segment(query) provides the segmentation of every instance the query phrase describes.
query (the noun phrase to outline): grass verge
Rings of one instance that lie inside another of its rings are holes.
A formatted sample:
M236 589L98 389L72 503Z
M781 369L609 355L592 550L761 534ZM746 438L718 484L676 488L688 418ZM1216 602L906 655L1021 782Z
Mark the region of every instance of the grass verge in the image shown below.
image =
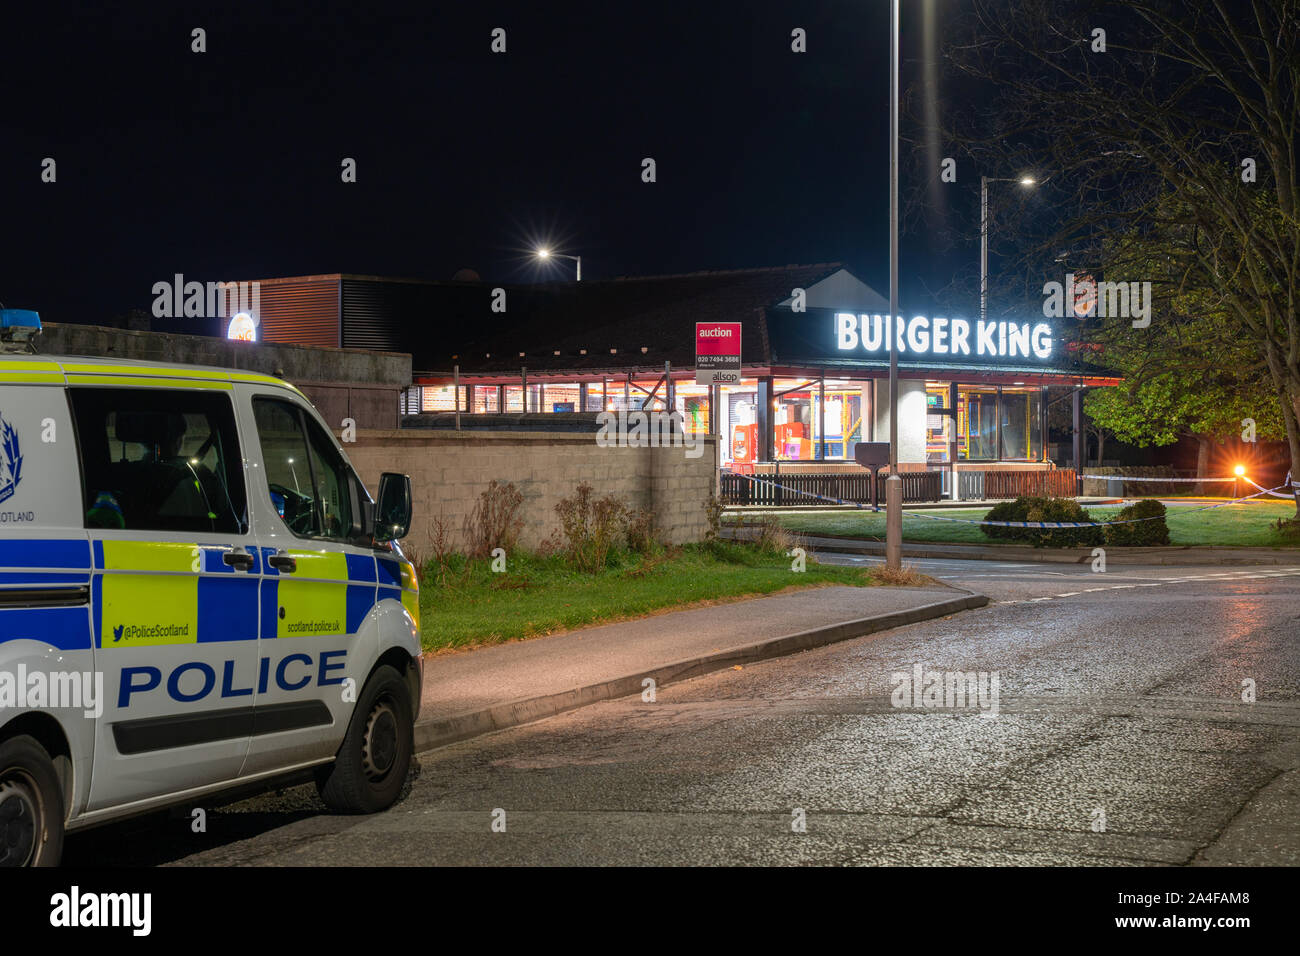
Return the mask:
M1272 525L1279 519L1294 516L1295 508L1290 502L1278 501L1227 505L1213 510L1199 511L1193 506L1169 506L1167 520L1172 546L1267 547L1296 549L1300 544L1295 536L1285 536ZM830 535L883 541L885 533L884 513L854 511L780 515L773 517L792 532L808 535ZM1006 545L988 538L977 525L914 516L904 513L904 539L914 541L975 544L998 547ZM945 509L928 510L927 514L943 517L979 520L987 514L987 509ZM1092 506L1087 509L1095 520L1106 520L1114 517L1121 508L1111 506Z
M642 617L659 611L775 593L786 589L835 585L870 586L879 583L869 569L817 565L810 558L803 573L792 573L792 560L777 552L763 553L750 546L720 541L668 549L647 557L624 551L612 553L606 569L592 575L574 570L558 555L543 557L521 552L508 559L506 573L492 573L489 561L453 557L441 581L428 576L421 588L421 625L425 650L461 648L526 638L597 624Z

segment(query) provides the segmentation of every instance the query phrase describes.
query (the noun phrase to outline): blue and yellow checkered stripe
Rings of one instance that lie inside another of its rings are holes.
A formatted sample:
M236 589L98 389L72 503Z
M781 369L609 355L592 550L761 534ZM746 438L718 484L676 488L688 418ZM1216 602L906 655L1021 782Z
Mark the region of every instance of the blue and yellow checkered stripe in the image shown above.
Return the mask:
M65 587L87 586L90 582L91 572L90 547L85 538L77 539L20 539L0 540L0 588ZM0 608L0 643L18 640L33 640L61 650L82 650L91 648L89 609L83 606L41 608Z
M255 562L252 572L233 569L221 559L231 547L179 542L65 539L0 541L0 587L90 586L90 607L13 608L0 611L0 641L34 639L62 649L129 647L254 640L259 637L306 637L356 633L379 600L393 597L418 616L413 568L405 562L329 550L291 549L299 565L293 575L282 575L265 560L275 548L249 548Z

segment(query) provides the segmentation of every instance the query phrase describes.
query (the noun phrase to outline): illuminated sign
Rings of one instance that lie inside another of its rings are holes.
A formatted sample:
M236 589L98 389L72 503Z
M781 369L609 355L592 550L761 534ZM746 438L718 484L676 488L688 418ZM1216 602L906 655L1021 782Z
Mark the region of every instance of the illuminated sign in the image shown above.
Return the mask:
M256 341L256 324L247 312L239 312L231 318L226 334L228 339L251 342Z
M995 320L969 321L965 319L917 316L892 322L889 316L837 312L833 315L835 347L840 354L888 355L892 334L898 355L941 356L956 358L971 356L1004 359L1019 358L1045 360L1051 357L1053 349L1053 331L1050 324Z

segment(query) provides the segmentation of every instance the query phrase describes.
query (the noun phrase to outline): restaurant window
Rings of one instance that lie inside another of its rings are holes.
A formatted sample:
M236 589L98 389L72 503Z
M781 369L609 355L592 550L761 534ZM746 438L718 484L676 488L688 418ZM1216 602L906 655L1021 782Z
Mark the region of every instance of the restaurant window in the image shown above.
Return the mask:
M675 387L675 401L676 411L682 415L685 432L690 435L707 436L709 426L709 390L707 386L688 385L684 383Z
M997 413L998 397L996 387L960 386L958 394L958 446L959 460L983 461L996 460L998 456L996 440L997 432Z
M633 381L630 391L630 401L629 410L666 410L666 402L664 397L665 389L664 383L659 378L641 381ZM650 397L650 392L654 392L654 398Z
M505 386L505 412L523 412L523 390L521 386Z
M768 457L758 449L757 424L757 400L756 383L752 379L743 381L737 386L724 386L720 388L720 410L721 414L720 429L724 439L723 456L728 462L749 463Z
M1042 459L1042 452L1040 428L1041 394L1039 388L1026 388L1004 387L1001 396L1002 427L1001 432L1001 459L1036 461Z
M542 397L542 410L549 412L574 412L579 410L579 384L557 384L549 383L545 385Z
M472 388L472 412L480 414L499 412L499 391L497 386L490 386L479 385Z
M926 383L926 443L927 463L947 463L950 459L950 447L953 424L950 406L950 391L948 383Z
M422 388L421 405L421 410L425 412L456 411L456 390L455 386L427 386ZM466 386L462 386L460 390L461 396L461 408L464 408L464 395Z
M607 410L605 403L605 382L590 382L586 386L584 411L599 412Z
M867 440L864 430L865 412L868 406L863 397L864 388L869 387L869 383L850 381L837 381L828 379L825 383L825 404L824 417L820 408L819 391L815 386L813 393L813 428L819 431L824 420L825 433L821 438L823 459L837 459L854 460L854 449L859 442Z
M818 384L794 379L779 379L774 381L774 391L776 395L773 424L777 460L808 460L814 458L814 433L813 396Z

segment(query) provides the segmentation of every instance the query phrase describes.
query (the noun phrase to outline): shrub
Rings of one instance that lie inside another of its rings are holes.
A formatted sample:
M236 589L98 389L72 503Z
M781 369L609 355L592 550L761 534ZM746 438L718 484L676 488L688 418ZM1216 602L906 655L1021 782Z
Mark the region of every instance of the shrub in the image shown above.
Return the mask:
M1088 512L1071 498L1021 497L1011 502L1001 502L988 512L984 519L990 521L1061 522L1088 522L1092 520ZM1098 546L1105 541L1102 527L1062 528L1039 529L1035 528L984 526L983 531L987 536L1000 539L1026 541L1037 547Z
M724 506L721 500L715 495L711 493L704 505L706 522L708 529L705 535L705 540L714 540L718 538L721 527L721 521L724 510Z
M1300 539L1300 517L1293 517L1289 518L1280 518L1275 521L1272 526L1282 537L1289 539Z
M403 547L403 551L414 566L418 584L421 588L436 583L440 585L446 584L453 560L457 556L450 533L450 524L441 508L437 516L432 517L426 535L426 545L420 546L412 537Z
M512 482L501 483L493 479L481 494L470 515L466 517L464 524L464 535L469 556L475 558L488 557L495 548L503 548L508 554L516 548L523 523L520 511L524 498Z
M1117 522L1129 521L1133 523L1108 524L1105 529L1105 543L1109 546L1120 547L1170 545L1170 539L1166 519L1166 507L1158 500L1148 499L1137 502L1122 509L1113 520Z
M595 573L605 567L610 549L620 536L626 507L613 495L595 498L591 486L584 482L579 484L574 495L561 500L555 507L566 543L566 557L572 565L588 573Z
M994 506L985 516L985 521L1022 521L1026 520L1025 516L1028 512L1028 498L1023 497L1010 501L1003 501ZM981 528L986 536L998 539L1020 539L1024 529L1010 528L992 525L986 525Z
M752 544L760 553L785 556L792 549L803 545L803 538L784 527L775 516L764 515L756 523L749 525L756 533L750 540Z
M630 509L625 512L625 532L628 548L639 555L650 555L656 553L660 548L656 526L656 515L651 509Z

